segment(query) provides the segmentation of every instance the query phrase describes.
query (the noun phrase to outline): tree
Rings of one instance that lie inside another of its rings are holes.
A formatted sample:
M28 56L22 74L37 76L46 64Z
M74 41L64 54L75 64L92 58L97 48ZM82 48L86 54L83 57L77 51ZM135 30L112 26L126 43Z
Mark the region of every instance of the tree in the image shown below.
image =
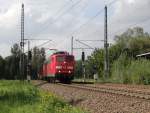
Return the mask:
M75 72L74 75L75 73L75 78L82 78L82 62L83 61L80 60L76 61L75 66Z
M14 55L18 57L19 57L19 56L21 52L21 50L18 44L16 43L11 47L11 51L12 55Z
M5 61L0 55L0 79L4 79L6 77L4 76L5 70Z
M125 54L128 58L132 60L132 59L136 59L136 55L147 52L150 52L150 35L146 32L144 32L143 28L137 27L136 27L132 29L129 29L120 35L117 35L115 38L115 43L109 47L109 60L110 68L112 68L114 62L119 59L122 55L123 54ZM95 49L95 51L89 56L88 57L86 65L87 65L86 68L88 74L92 75L93 71L93 68L91 68L95 66L97 67L97 71L99 75L99 77L101 77L103 76L104 62L104 50L103 48L101 49Z
M38 78L38 74L40 71L42 67L45 60L45 49L43 48L40 49L36 47L34 47L33 50L33 56L31 61L32 69L32 77L33 79L37 79Z
M20 55L20 51L21 53L20 48L18 44L14 44L11 48L11 55L6 57L5 60L4 70L5 70L3 74L4 75L6 76L3 78L10 79L16 79L20 77L19 74L19 69Z
M11 58L12 56L12 65L11 63L12 68L11 66L13 74L15 78L20 78L19 74L20 76L20 69L19 71L20 67L19 65L20 63L20 58L21 50L19 45L18 44L14 44L12 48L11 49L11 54L12 52Z

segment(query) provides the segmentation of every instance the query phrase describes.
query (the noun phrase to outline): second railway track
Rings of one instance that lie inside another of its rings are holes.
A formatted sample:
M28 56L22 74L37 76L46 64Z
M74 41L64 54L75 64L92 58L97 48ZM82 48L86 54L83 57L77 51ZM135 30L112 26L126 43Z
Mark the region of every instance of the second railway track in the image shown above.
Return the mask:
M103 87L91 86L85 85L81 84L83 85L77 84L64 84L58 83L58 85L60 85L68 87L76 88L84 90L95 91L93 92L108 93L113 94L126 96L131 97L142 99L150 100L150 92L144 92L139 90L123 89L115 88Z

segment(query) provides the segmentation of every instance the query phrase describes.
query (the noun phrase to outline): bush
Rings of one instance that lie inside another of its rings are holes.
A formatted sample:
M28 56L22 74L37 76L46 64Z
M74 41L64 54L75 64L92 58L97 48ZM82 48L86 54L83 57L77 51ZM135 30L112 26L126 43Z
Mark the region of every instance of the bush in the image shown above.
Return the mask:
M84 113L84 112L64 102L60 99L54 96L53 94L46 92L38 90L37 88L30 84L26 82L14 81L0 81L0 113Z
M136 60L132 59L126 59L128 58L124 55L122 55L119 59L114 62L112 68L112 80L116 81L120 83L124 83L141 84L150 84L150 68L149 70L150 65L150 61L145 59Z

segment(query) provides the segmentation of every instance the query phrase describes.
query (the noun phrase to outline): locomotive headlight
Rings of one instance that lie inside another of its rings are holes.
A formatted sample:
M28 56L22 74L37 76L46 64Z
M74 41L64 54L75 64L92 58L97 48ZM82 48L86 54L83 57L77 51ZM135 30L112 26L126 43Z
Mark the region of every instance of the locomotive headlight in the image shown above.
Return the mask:
M70 69L68 72L71 73Z
M62 66L56 66L56 69L62 69Z

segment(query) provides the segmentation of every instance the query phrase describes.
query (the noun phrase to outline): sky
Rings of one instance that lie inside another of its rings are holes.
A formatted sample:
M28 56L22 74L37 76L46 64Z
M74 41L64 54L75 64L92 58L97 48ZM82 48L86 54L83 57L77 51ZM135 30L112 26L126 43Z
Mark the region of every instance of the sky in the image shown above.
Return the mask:
M10 50L14 43L20 43L21 13L21 4L24 3L25 9L25 39L51 39L51 42L43 46L45 48L55 49L62 50L70 52L71 50L71 37L74 36L74 48L80 47L85 48L86 47L76 41L76 39L81 40L104 40L104 8L106 4L108 7L108 39L109 43L114 43L114 36L123 32L130 27L132 28L138 26L143 27L146 32L150 32L150 4L150 0L0 0L0 55L4 57L11 55ZM85 41L83 42L87 44L94 48L103 48L103 41L95 41L91 42ZM41 41L31 41L31 48L32 48L46 42L46 40ZM76 59L80 59L82 50L74 50L73 54L75 55ZM86 55L90 55L94 49L87 49L89 50L84 50ZM47 50L46 51L47 56L50 55L53 51ZM27 49L27 44L25 44L25 52Z

